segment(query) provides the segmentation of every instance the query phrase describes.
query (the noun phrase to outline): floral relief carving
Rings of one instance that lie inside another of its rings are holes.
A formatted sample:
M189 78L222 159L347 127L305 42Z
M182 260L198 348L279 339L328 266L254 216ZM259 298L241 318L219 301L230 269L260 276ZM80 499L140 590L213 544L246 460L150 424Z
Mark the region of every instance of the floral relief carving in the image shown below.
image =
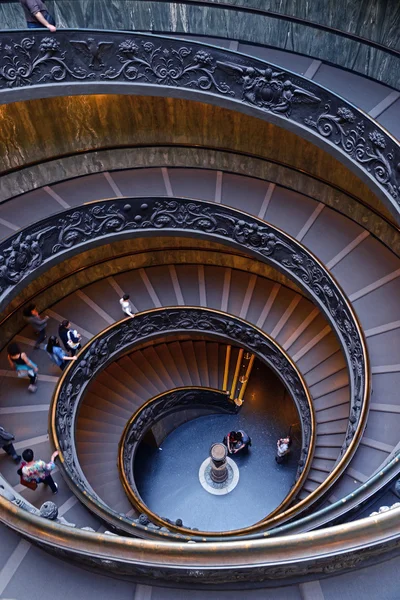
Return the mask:
M91 204L50 217L38 224L29 227L0 243L0 293L4 303L15 285L34 273L36 269L65 252L79 252L79 246L118 234L126 236L136 232L168 230L187 232L214 237L225 240L247 250L256 257L276 265L298 281L324 310L330 320L332 327L338 334L346 351L351 378L351 408L349 424L342 452L347 449L359 424L366 382L366 366L361 337L347 301L326 270L299 244L270 225L226 207L193 200L162 198L147 198L139 205L133 205L126 199ZM147 317L140 322L141 330L125 328L118 342L123 345L162 327L166 316L161 314L157 318L159 323ZM239 341L258 351L261 343L257 335L240 328L236 336ZM98 348L85 367L88 373L103 350ZM237 324L226 323L227 334L236 335ZM350 118L344 114L339 118Z
M54 38L48 37L42 38L38 45L35 37L25 37L18 43L0 45L0 52L2 52L2 59L0 65L0 82L3 81L7 87L12 87L30 85L35 82L39 83L58 82L63 80L69 75L74 79L80 80L92 78L93 74L88 72L79 66L69 65L66 57L67 51L61 49L61 43Z
M356 116L353 110L342 106L337 109L336 114L332 114L331 105L326 103L323 111L316 119L311 116L305 119L305 123L318 131L321 136L328 138L339 147L357 163L363 166L367 171L373 175L377 182L387 189L391 197L398 201L400 192L399 169L400 165L394 165L395 154L394 147L391 151L387 149L389 138L361 118Z
M276 114L311 130L323 139L329 139L380 185L391 199L400 204L399 192L400 150L395 141L362 113L327 90L306 79L256 59L209 46L135 33L105 32L90 31L90 36L82 40L82 32L59 31L52 37L46 32L34 31L28 37L25 32L9 34L0 32L0 93L16 87L66 82L77 83L105 82L140 83L177 88L187 88L216 96L228 97L267 112Z

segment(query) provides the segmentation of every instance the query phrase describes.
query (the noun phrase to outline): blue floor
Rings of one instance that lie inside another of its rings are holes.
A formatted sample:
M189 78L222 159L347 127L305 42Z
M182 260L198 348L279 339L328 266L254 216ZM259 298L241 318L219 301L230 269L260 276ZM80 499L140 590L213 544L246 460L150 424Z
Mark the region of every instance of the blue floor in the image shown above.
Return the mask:
M180 518L186 526L207 531L223 531L237 529L251 525L264 518L279 505L289 492L294 482L299 454L299 441L295 439L289 461L283 465L277 465L275 461L276 440L287 432L291 423L298 421L294 406L280 383L271 372L261 366L254 370L248 386L244 405L238 415L211 415L201 417L180 426L164 440L159 451L143 445L137 456L135 468L136 481L140 495L149 508L160 516L175 520ZM204 459L208 457L211 444L222 439L230 429L243 429L249 433L253 443L248 455L237 454L234 458L240 470L240 479L236 488L229 494L222 496L211 495L201 487L198 476L199 468Z

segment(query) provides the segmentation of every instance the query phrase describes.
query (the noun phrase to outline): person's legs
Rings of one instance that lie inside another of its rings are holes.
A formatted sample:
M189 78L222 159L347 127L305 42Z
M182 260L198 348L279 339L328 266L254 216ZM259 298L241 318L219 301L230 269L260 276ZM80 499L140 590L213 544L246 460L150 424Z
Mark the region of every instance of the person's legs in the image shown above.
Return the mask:
M40 348L40 344L45 340L46 336L46 328L43 328L43 329L37 332L37 340L35 345L35 349L39 349Z
M3 447L3 450L16 461L20 462L21 457L22 456L18 455L12 443L9 444Z
M49 486L54 495L55 494L58 492L58 487L56 483L53 479L51 475L47 475L43 481L44 484Z
M29 379L30 383L28 387L29 391L34 392L36 391L37 387L36 382L37 384L37 374L31 369L29 369L28 372Z

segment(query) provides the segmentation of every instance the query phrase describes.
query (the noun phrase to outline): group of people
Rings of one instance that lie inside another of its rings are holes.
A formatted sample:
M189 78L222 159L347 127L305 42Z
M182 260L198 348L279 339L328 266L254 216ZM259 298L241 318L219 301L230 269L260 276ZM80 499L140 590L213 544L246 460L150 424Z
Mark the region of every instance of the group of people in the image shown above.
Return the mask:
M63 320L59 326L58 331L58 337L54 335L50 336L44 348L52 362L56 364L63 371L69 361L77 360L76 354L81 347L81 335L77 330L73 329L69 320ZM19 377L29 377L29 384L28 391L33 392L37 391L38 368L35 362L24 353L16 342L14 342L8 345L8 360L11 368L16 371ZM40 349L42 344L47 338L46 332L49 318L48 316L41 316L35 304L31 304L24 309L23 314L25 321L30 324L36 337L35 349ZM135 315L133 306L130 300L129 294L124 294L119 301L123 315L133 318Z
M23 461L18 471L21 484L34 489L41 483L47 484L53 493L57 493L57 485L51 474L55 467L55 459L59 453L55 452L48 463L42 460L35 460L33 449L26 449L20 456L14 447L15 436L0 426L0 448L18 464ZM71 323L67 320L63 320L58 329L58 337L51 335L44 348L51 360L63 371L68 361L78 360L76 354L81 347L81 335L71 327ZM35 362L28 357L21 349L17 343L13 342L8 345L8 360L12 369L16 371L19 377L29 377L29 391L34 393L37 389L38 368ZM35 304L30 304L23 312L24 319L31 326L36 337L35 349L40 349L47 338L46 332L49 318L48 316L41 316ZM123 314L131 318L135 316L134 309L128 294L124 294L119 301Z
M239 452L248 452L249 448L253 444L250 437L244 430L239 430L237 431L231 431L224 437L223 442L227 449L229 454L236 454ZM280 464L286 461L290 452L290 448L292 444L292 439L289 432L289 436L277 440L277 449L275 459L278 464Z

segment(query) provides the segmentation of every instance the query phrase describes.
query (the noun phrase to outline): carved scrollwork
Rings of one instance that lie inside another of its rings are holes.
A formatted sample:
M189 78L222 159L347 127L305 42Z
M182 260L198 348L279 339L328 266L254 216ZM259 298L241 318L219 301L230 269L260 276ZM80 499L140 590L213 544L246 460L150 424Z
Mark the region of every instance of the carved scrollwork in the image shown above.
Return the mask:
M88 31L84 32L60 31L53 38L45 32L35 31L28 38L25 32L0 32L0 93L19 86L34 86L63 82L76 84L97 83L145 84L198 91L200 101L207 92L214 97L232 98L236 105L240 102L266 112L281 116L317 135L320 139L329 140L377 183L390 199L400 209L399 186L400 146L375 122L331 92L312 81L257 59L210 46L142 34L132 33Z
M132 40L128 39L119 44L117 56L122 66L117 68L109 67L100 77L106 80L114 80L123 77L131 82L144 78L147 82L176 86L186 86L196 88L204 91L214 90L224 95L234 96L234 93L226 83L217 79L215 74L217 69L216 61L209 52L202 50L194 51L185 45L177 48L163 44L156 45L150 41L142 41L139 45Z
M38 40L33 36L22 38L19 43L13 42L4 45L0 44L0 51L2 51L2 60L0 64L0 82L3 81L7 87L18 87L29 85L37 81L37 83L60 82L69 76L74 79L80 80L93 78L94 74L87 71L79 66L74 66L66 57L67 51L61 48L61 44L56 38L48 37L42 37Z
M395 152L392 144L392 150L387 150L388 138L380 131L369 126L365 119L360 119L360 115L356 116L355 111L343 106L337 107L336 115L332 113L331 104L326 104L323 111L316 119L311 116L305 119L305 123L317 130L319 134L325 138L329 138L333 143L339 147L355 161L364 167L383 186L387 189L392 198L399 200L400 186L398 173L400 164L394 165Z
M40 223L28 227L0 244L0 291L2 304L9 303L15 285L34 275L36 269L62 256L64 252L77 253L90 243L101 241L105 244L108 236L140 234L145 231L157 233L161 230L208 236L231 243L259 258L276 266L300 284L326 314L344 347L350 372L351 394L350 418L342 453L348 448L359 426L367 384L367 365L360 331L347 300L330 275L300 244L269 224L229 208L205 202L182 199L147 198L140 204L130 204L127 199L94 203L50 217ZM140 322L140 330L124 326L119 342L122 347L140 337L159 330L167 316L159 314L156 321L148 316ZM240 327L237 334L237 342L248 344L250 349L258 350L260 338ZM100 354L107 351L99 346L93 349L82 367L89 376ZM234 336L237 324L226 324L228 334ZM184 328L186 316L180 316Z

